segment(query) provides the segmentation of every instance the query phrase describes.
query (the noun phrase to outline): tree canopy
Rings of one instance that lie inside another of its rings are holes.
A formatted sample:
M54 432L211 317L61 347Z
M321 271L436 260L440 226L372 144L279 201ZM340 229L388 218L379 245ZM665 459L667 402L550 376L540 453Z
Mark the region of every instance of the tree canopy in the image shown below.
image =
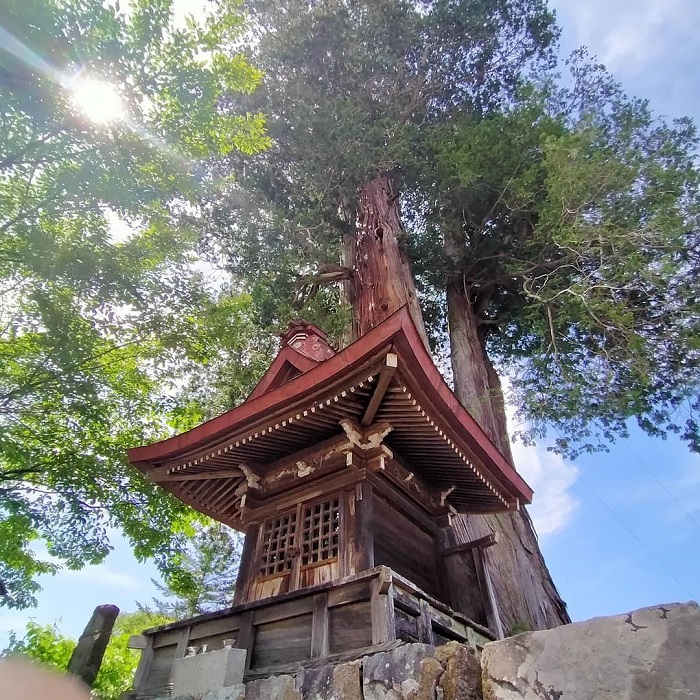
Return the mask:
M298 294L308 279L317 282L340 261L343 237L355 222L358 187L381 171L389 171L403 189L404 236L422 297L424 313L436 350L455 329L446 325L446 297L460 297L459 315L468 319L487 359L510 379L510 399L530 427L527 438L553 429L558 449L571 455L600 448L625 432L632 417L650 434L680 433L692 449L698 449L698 298L691 283L698 273L698 194L697 133L689 119L668 123L655 115L646 101L627 96L611 75L581 50L560 66L554 59L557 29L544 2L313 3L248 1L258 40L250 50L252 60L267 72L263 85L250 102L268 114L274 147L245 166L243 179L208 207L207 230L226 250L232 271L273 292L258 305L271 317L289 315L289 301L318 305L318 298ZM462 397L477 416L484 396ZM325 308L335 309L339 298L323 289Z
M219 523L212 523L199 529L187 546L181 568L182 580L175 591L170 585L152 581L163 598L154 598L151 603L139 606L144 612L152 612L166 616L172 619L183 619L206 613L231 607L242 549L242 535Z
M250 298L233 290L215 296L196 270L197 233L188 223L202 194L216 186L201 165L207 158L236 152L253 154L268 145L261 114L240 108L236 99L255 89L262 75L234 50L243 26L235 3L220 1L205 22L175 26L170 0L131 2L128 14L98 0L12 0L2 6L0 62L0 578L9 593L1 602L18 608L33 604L39 574L101 561L110 549L108 527L123 530L139 558L153 557L166 575L175 575L186 538L191 534L192 511L127 468L125 449L201 420L203 408L193 393L186 402L177 399L185 380L207 363L222 364L231 355L240 355L258 331L250 314ZM115 113L99 112L96 122L83 105L104 93Z

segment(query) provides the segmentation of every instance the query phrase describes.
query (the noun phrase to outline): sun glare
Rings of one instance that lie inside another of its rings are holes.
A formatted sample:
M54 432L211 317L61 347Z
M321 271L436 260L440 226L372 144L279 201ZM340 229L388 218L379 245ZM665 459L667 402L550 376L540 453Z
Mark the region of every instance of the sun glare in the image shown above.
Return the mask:
M71 85L72 100L75 106L88 118L94 122L103 124L120 120L125 114L125 110L123 100L116 88L111 84L102 80L91 78L80 78Z

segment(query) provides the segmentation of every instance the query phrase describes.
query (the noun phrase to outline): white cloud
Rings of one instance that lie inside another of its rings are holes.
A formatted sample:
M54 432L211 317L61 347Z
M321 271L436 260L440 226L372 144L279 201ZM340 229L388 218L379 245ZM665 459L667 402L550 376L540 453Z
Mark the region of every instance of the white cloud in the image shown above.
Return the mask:
M586 44L611 69L624 75L643 74L646 67L653 67L658 59L668 65L669 55L692 54L698 44L696 28L700 15L700 4L695 0L618 0L614 3L607 0L589 0L583 3L576 0L553 0L552 4L557 11L565 31L573 37L574 44Z
M57 565L59 569L55 575L56 578L66 578L128 590L136 590L142 588L139 581L135 576L111 570L106 564L90 565L78 570L62 568L62 560L48 553L43 544L37 544L33 548L41 560Z
M577 469L568 463L560 456L548 451L543 446L526 446L521 443L514 443L512 449L516 468L521 475L535 491L532 505L527 507L539 535L547 535L563 529L569 524L580 503L569 491L577 481L579 473Z
M65 569L60 571L57 575L68 578L73 578L81 581L128 590L136 590L141 587L138 579L131 575L114 571L104 565L98 565L96 566L87 566L79 570L71 570Z
M520 442L512 443L511 448L516 469L535 492L532 504L527 507L538 535L547 535L564 529L570 522L580 503L570 492L579 477L578 469L556 454L547 450L545 445L537 444L529 447ZM521 430L524 426L515 419L515 407L506 402L506 412L510 435L514 426ZM508 378L502 378L502 388L507 401L509 390Z
M642 69L643 65L664 54L669 45L685 36L688 30L687 15L682 6L682 0L659 2L655 0L647 0L643 2L635 2L634 11L626 12L623 18L609 27L602 37L603 51L601 57L604 63L613 69L630 68L629 64L633 63L633 68Z

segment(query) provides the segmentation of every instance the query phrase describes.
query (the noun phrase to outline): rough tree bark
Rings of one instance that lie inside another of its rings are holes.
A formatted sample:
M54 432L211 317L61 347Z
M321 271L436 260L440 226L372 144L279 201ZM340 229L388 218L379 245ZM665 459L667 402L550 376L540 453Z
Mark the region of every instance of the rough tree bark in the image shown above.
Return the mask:
M498 602L502 625L507 630L523 626L535 629L545 629L570 622L565 604L559 595L541 553L535 532L527 510L523 507L520 511L501 514L462 516L462 535L469 540L477 538L494 531L499 532L499 545L484 551ZM499 378L486 352L484 327L480 325L462 284L455 282L448 286L447 294L451 357L455 395L472 414L507 459L513 461L507 429L504 399Z
M382 174L361 188L357 206L357 223L355 235L346 238L343 264L354 270L354 279L345 288L345 299L350 302L355 313L353 339L365 333L403 305L407 305L426 347L428 340L407 255L400 243L402 229L398 205L398 194L388 174ZM543 559L529 516L523 508L520 512L485 516L463 516L456 524L456 534L466 542L495 530L500 536L500 544L487 550L487 561L494 586L503 627L507 630L519 625L540 629L556 626L570 621L565 606L554 585ZM447 294L451 349L456 395L482 426L507 458L512 462L503 399L498 376L489 360L474 312L460 284L451 284Z
M344 247L344 265L354 270L351 290L346 290L346 299L350 301L354 314L353 339L360 337L401 307L406 304L425 345L429 347L427 335L406 251L400 243L402 231L398 205L398 194L389 175L383 173L361 188L358 199L356 229L354 235L346 236Z

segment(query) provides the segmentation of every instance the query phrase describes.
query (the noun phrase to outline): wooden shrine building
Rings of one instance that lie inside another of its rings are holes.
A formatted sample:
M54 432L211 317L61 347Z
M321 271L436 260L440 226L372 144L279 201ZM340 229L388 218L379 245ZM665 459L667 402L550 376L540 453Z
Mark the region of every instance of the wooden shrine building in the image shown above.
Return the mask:
M272 672L320 658L364 652L401 639L434 643L456 639L477 645L502 634L482 548L497 544L493 536L465 542L456 515L511 510L531 501L532 491L456 399L435 366L404 307L337 354L319 329L309 324L293 324L282 339L282 348L264 377L242 405L181 435L128 452L132 464L183 502L246 535L232 608L149 631L135 689L167 684L169 665L190 646L207 643L209 650L229 639L246 650L248 675Z

